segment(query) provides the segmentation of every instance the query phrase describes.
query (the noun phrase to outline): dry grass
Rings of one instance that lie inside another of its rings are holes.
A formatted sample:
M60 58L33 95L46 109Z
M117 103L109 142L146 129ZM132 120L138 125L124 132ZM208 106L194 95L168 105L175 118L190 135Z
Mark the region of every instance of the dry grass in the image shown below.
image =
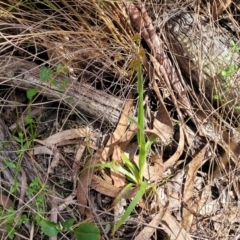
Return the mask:
M157 189L153 194L147 192L130 218L114 236L120 239L168 239L167 235L172 239L239 239L239 182L238 178L239 142L238 115L240 111L235 108L238 104L239 74L237 70L226 79L221 77L221 71L234 64L239 64L239 50L232 52L233 47L229 43L232 39L238 46L239 16L239 8L234 3L218 18L212 16L210 5L193 1L146 1L141 4L137 1L64 1L13 1L0 2L0 55L5 65L0 66L0 78L1 112L5 121L15 137L21 132L26 140L33 138L25 153L33 167L30 171L42 182L41 189L34 197L41 195L44 199L44 216L54 222L60 222L72 217L76 223L87 219L93 222L100 228L102 239L111 239L108 229L111 223L118 219L135 193L136 189L129 193L116 205L115 200L127 181L124 176L112 170L98 169L80 172L83 168L93 163L120 159L121 150L129 154L135 162L138 156L136 142L136 127L125 115L133 117L137 102L136 89L136 74L134 66L137 46L145 50L145 58L143 63L146 93L146 134L156 134L160 140L155 143L148 158L148 167L144 175L146 181L155 183ZM30 219L38 211L35 200L30 200L26 193L32 180L23 166L16 179L8 180L7 176L15 176L12 171L5 173L5 166L2 162L0 166L3 173L1 181L2 192L1 203L5 208L13 207L19 216L26 211ZM120 101L123 114L119 115L119 121L113 124L104 121L101 114L97 120L95 115L90 116L81 111L81 101L85 101L88 90L73 102L65 100L71 90L84 84L97 92L106 94L106 98L111 96ZM32 76L39 78L37 66L51 68L57 80L62 80L62 74L70 80L62 92L58 90L51 84L45 85L40 81L29 86L38 88L38 95L31 101L26 98L25 91L28 85L23 85L18 81L30 81ZM16 233L20 238L37 239L43 236L33 223L14 226ZM26 67L22 66L23 71L16 70L12 76L8 75L6 61L11 62L16 57L32 62ZM24 182L12 195L8 181L13 184L17 181ZM30 114L34 121L34 134L24 120ZM73 237L71 232L59 234L59 239L69 239ZM186 13L192 15L195 22L191 25L187 25ZM66 72L59 74L56 69L59 64L67 68ZM230 52L232 60L225 66L225 56ZM46 87L55 93L51 99L45 92ZM8 200L7 195L20 201L18 205ZM223 96L220 100L212 100L215 94ZM225 40L226 48L215 43ZM178 25L183 31L183 35L177 35ZM181 44L182 38L189 42ZM230 80L231 86L226 88ZM26 180L22 180L25 172Z

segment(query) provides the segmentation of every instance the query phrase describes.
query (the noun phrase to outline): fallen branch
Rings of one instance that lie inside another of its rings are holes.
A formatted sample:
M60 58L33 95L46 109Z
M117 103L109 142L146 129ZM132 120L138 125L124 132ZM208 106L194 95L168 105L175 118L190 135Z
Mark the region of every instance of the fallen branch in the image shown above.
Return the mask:
M90 85L69 79L65 76L58 74L54 80L56 80L57 84L52 84L49 82L42 82L40 78L40 68L37 64L15 57L9 56L11 57L3 57L0 61L0 84L11 85L23 89L28 89L37 87L39 93L47 98L59 100L66 104L71 106L71 108L75 108L96 120L100 121L106 124L111 124L114 126L118 121L123 105L123 101L116 97L112 96L101 90L97 90ZM69 80L69 84L64 84L65 79ZM64 89L62 92L59 88L64 85Z

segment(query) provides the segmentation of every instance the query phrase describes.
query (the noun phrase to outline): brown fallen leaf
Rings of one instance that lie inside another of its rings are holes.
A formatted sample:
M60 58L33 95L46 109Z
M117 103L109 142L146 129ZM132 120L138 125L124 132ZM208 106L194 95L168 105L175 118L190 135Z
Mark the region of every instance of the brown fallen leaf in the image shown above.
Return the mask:
M64 199L63 203L58 206L58 211L60 212L66 209L69 205L74 204L76 204L75 196L76 197L75 193L70 194L67 198Z
M61 154L57 148L55 148L54 151L53 159L52 159L51 163L48 167L47 175L48 174L53 174L54 172L54 168L57 167L60 161L60 158L64 158Z
M136 236L135 240L147 240L151 239L151 237L156 230L157 228L161 223L161 222L163 215L164 212L162 211L160 212L154 216L150 223L148 225L152 227L145 226L141 232Z
M154 155L150 157L150 162L153 165L147 164L144 165L143 175L145 179L151 182L157 182L157 181L162 179L163 173L163 165L162 158L158 155ZM139 156L137 155L135 155L133 159L133 160L138 167L139 165Z
M95 175L92 177L91 187L100 193L113 198L119 197L120 194L122 198L124 198L129 199L135 196L136 193L138 189L139 188L135 187L131 188L129 191L125 192L124 193L123 188L119 188L114 186L114 185L107 183L106 181L99 177ZM114 205L113 203L112 205Z
M97 142L92 142L77 139L73 140L66 140L61 142L55 145L58 147L61 146L71 145L75 145L80 144L88 147L92 149L97 150L99 148L97 144Z
M123 187L125 184L125 176L121 173L118 171L116 171L112 169L110 169L110 174L113 181L115 187ZM112 156L113 161L114 160L120 160L121 158L121 150L119 146L115 144Z
M111 153L112 155L112 160L121 160L121 153L120 144L125 134L129 124L129 120L128 117L132 108L133 104L133 101L131 95L129 95L120 118L120 119L114 132L110 137L110 138L106 146L103 151L104 155L102 157L103 159L107 159L107 158ZM110 174L113 180L113 182L116 187L123 187L125 184L125 176L118 171L116 171L112 169L110 169Z
M156 182L162 180L163 176L163 161L161 157L157 154L153 155L152 155L150 159L150 162L153 163L153 166L149 165L148 168L149 176L148 180L151 182Z
M148 128L146 129L146 133L150 133L154 134L160 138L163 143L168 143L171 138L172 138L173 134L173 128L171 119L163 101L162 97L160 93L158 84L156 82L157 77L153 72L149 74L152 76L152 82L153 88L158 98L159 104L159 108L156 115L153 120L153 129Z
M136 134L137 133L137 129L138 129L136 125L137 124L131 123L129 127L123 136L120 143L120 147L123 152L125 152L126 148L128 147L130 142Z
M33 155L42 155L40 154L50 155L50 156L54 154L53 150L48 148L49 147L43 146L35 146L33 149Z
M86 146L82 145L82 144L78 146L77 151L74 162L73 163L72 170L73 168L73 182L74 188L73 186L74 191L76 189L77 179L78 173L81 165L81 161L83 156L83 154L86 148Z
M87 213L86 207L88 206L88 189L92 181L92 178L94 173L94 169L93 167L87 168L89 166L93 164L95 164L101 161L102 151L102 149L99 149L96 153L87 160L85 165L85 169L80 173L77 185L77 200L79 211L84 217Z
M155 221L155 224L154 224L157 228L160 224L168 236L170 240L193 240L190 236L188 232L186 232L176 219L170 212L168 209L168 203L166 204L165 205L161 199L162 198L158 198L158 205L159 211L155 217L154 216L153 221ZM153 232L149 229L145 232L150 235ZM143 238L141 239L147 239L143 234L142 236ZM137 238L140 239L142 238Z
M193 240L190 236L188 232L181 226L171 214L167 209L162 218L162 219L161 223L164 229L168 235L171 240Z
M172 122L170 126L162 122L160 118L164 115L162 109L159 108L155 117L154 116L153 125L153 129L147 128L146 128L145 132L149 134L154 134L159 137L164 144L168 143L171 138L172 138L173 134Z
M216 0L212 2L210 10L212 14L214 20L217 20L220 15L234 2L231 0Z
M180 124L179 126L180 136L177 150L176 151L168 160L164 162L163 167L165 172L169 167L172 167L177 161L182 154L184 149L184 137L183 126Z
M80 128L76 129L71 129L60 132L53 135L47 138L42 142L46 143L43 145L50 146L51 146L67 140L78 138L86 138L93 142L96 141L96 137L94 133L88 128Z
M112 133L103 151L102 157L105 161L113 152L114 148L115 145L120 144L124 137L129 124L129 120L128 117L130 113L131 109L133 105L133 100L130 93L129 97L128 95L128 100L127 100L122 113L119 121L113 134Z
M52 222L57 223L58 221L58 217L59 213L58 208L58 200L56 199L59 199L55 196L52 196L51 199L51 207L49 219ZM58 239L57 236L53 236L48 238L50 239L48 240L56 240Z
M54 145L53 145L48 147L46 146L37 146L33 148L33 154L35 155L39 155L41 154L53 156L53 158L50 165L49 165L47 173L49 174L54 173L54 169L57 165L58 166L60 160L66 161L63 155L59 152L58 148ZM43 141L39 140L35 141L44 145L47 144Z
M94 189L98 192L107 196L112 197L114 198L118 196L122 189L115 186L106 182L106 181L99 177L95 175L94 175L92 179L91 186Z
M204 158L208 145L206 145L192 160L188 165L188 171L186 175L186 181L184 185L183 196L183 200L189 208L193 208L193 211L197 211L196 210L194 206L193 197L192 199L194 189L195 179L197 175L197 172L199 168L201 163L204 159ZM194 217L192 213L188 209L184 208L183 207L182 214L182 226L188 233L192 225L193 217Z
M14 203L13 202L10 198L10 197L5 195L1 190L0 192L0 205L5 209L9 209L10 207L14 207Z

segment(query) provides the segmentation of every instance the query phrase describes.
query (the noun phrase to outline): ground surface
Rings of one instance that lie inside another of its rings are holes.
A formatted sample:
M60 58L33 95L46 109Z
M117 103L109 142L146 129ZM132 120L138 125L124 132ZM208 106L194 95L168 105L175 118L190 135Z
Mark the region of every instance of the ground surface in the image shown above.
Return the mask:
M239 220L239 142L240 136L238 127L240 103L239 98L239 18L240 10L236 2L219 3L192 1L94 1L13 1L0 2L0 83L1 118L0 123L0 181L1 229L2 238L21 239L136 239L235 239L240 237ZM142 129L137 121L141 107L141 96L139 88L139 76L143 77L144 122ZM143 141L155 139L145 157L141 149L141 132ZM132 205L126 220L116 229L117 224ZM141 158L145 164L141 166Z

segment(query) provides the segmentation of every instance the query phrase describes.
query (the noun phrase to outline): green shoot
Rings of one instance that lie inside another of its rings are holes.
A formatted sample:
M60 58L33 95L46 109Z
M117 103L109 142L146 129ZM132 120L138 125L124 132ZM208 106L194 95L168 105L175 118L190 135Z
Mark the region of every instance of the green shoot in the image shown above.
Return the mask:
M40 78L42 83L47 83L53 86L56 86L59 91L61 92L65 91L66 88L69 82L69 79L64 79L60 84L56 81L55 77L59 74L63 73L67 73L68 69L60 64L58 64L55 71L46 67L45 66L41 68L40 73Z
M153 142L156 140L157 136L153 135L146 141L145 130L144 132L145 127L144 104L144 87L141 57L144 53L140 50L136 57L131 66L137 70L137 91L139 96L138 100L137 121L133 119L129 118L129 120L135 124L138 128L137 134L137 138L139 150L139 161L137 166L127 157L125 153L121 152L121 159L124 165L125 166L118 165L116 160L108 163L103 163L91 165L86 168L98 167L109 168L124 174L129 182L122 191L120 195L115 199L114 203L117 203L123 197L124 193L129 190L135 185L138 189L136 194L127 208L123 215L113 229L112 234L114 234L124 222L125 222L146 192L149 187L153 187L152 185L144 181L143 175L145 166L150 148Z
M119 228L128 218L134 209L137 205L138 203L142 198L146 191L148 187L148 184L146 182L142 182L138 191L136 195L133 199L123 215L116 225L115 225L113 229L113 233L115 233Z

